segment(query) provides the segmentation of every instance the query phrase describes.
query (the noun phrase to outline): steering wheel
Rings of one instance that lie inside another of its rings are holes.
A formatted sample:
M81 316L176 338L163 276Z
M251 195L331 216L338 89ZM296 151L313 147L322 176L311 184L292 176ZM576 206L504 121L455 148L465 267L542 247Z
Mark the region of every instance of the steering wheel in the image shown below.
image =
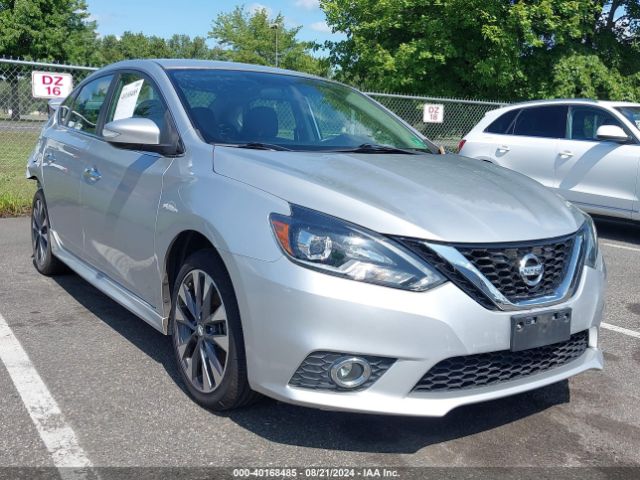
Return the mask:
M218 134L221 139L227 141L233 141L238 139L239 133L235 126L229 123L225 122L218 123Z

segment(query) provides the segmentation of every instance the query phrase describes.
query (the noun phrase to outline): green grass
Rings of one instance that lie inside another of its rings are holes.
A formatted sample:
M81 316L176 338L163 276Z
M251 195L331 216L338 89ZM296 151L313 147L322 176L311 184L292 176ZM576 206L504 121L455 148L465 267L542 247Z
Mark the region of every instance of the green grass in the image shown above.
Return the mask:
M25 174L27 159L35 146L38 136L38 132L0 131L0 217L25 215L29 212L36 186L35 182L26 179Z

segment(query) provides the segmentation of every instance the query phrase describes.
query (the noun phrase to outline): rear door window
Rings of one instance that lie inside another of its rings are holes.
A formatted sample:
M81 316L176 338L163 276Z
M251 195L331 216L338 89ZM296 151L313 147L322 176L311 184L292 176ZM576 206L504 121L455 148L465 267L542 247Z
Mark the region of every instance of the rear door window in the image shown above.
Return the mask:
M566 134L566 130L568 106L546 106L523 108L515 121L513 135L548 138L565 138Z
M60 117L62 124L72 129L96 135L99 118L105 105L105 102L113 76L109 75L91 81L81 88L78 94L69 104L65 104Z

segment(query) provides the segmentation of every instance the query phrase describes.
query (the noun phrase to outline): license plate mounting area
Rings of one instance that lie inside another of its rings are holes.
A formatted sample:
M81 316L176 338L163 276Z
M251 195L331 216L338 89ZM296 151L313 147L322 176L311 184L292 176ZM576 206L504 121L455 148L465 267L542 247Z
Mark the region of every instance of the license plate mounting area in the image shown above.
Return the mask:
M515 315L511 317L511 351L520 351L561 342L569 340L571 333L571 309L560 309L562 310L547 311L531 314Z

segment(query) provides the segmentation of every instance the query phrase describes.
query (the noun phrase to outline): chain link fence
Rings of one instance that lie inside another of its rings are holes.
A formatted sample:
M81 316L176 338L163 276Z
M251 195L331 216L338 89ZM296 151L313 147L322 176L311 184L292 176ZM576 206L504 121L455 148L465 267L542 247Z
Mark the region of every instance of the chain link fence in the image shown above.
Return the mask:
M41 129L48 117L48 99L34 98L32 92L32 71L72 74L73 83L77 84L97 68L25 61L0 58L0 216L24 213L29 207L35 188L34 184L24 178L27 159L34 147Z
M392 111L435 143L444 146L447 151L456 151L459 142L484 116L489 111L507 105L507 103L460 99L392 94L368 92L368 95ZM425 117L425 107L428 111Z
M72 74L74 86L94 71L95 67L79 66L34 62L0 58L0 216L21 214L28 211L35 186L24 178L26 161L36 143L40 131L48 116L47 99L34 98L32 92L32 71ZM459 141L488 111L506 104L494 102L389 94L369 92L370 96L384 105L437 144L454 152ZM430 122L425 122L425 105L438 108ZM281 112L284 122L287 112Z

